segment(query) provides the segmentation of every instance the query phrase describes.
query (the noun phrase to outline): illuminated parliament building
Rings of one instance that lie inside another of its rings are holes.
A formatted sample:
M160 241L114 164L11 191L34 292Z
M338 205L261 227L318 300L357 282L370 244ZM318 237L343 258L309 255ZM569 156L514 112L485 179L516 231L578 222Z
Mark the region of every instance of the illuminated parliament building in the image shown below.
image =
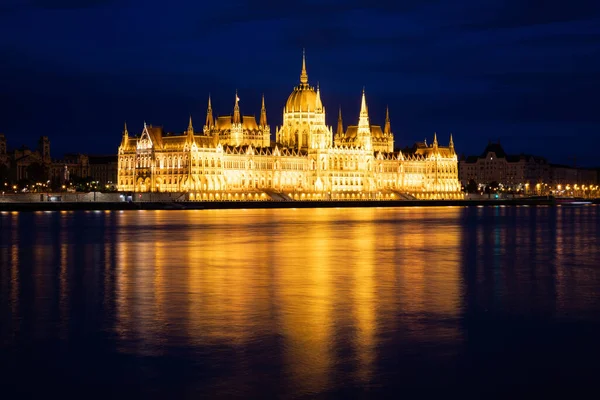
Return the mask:
M189 200L273 199L278 200L331 199L448 199L462 197L458 174L458 161L451 135L448 146L440 146L435 135L431 144L419 143L403 151L394 151L394 141L388 110L384 126L371 125L364 89L357 124L344 127L340 110L336 132L326 124L325 108L321 100L320 88L309 85L305 59L303 55L300 82L291 93L283 110L283 124L275 129L275 142L269 125L263 96L259 121L253 116L241 115L237 92L232 115L214 117L209 95L206 119L202 131L195 131L190 118L187 130L182 134L167 134L161 128L145 124L139 137L130 137L126 125L118 152L118 190L130 192L179 192Z

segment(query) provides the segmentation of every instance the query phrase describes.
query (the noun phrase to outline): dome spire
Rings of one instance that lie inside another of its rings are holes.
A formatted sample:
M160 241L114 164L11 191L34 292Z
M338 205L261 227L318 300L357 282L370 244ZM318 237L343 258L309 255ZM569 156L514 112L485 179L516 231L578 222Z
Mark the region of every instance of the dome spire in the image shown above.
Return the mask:
M235 124L239 124L241 123L241 119L239 105L239 100L240 100L238 96L237 90L236 88L235 101L234 111L233 122Z
M300 78L300 83L304 85L308 84L308 77L306 67L305 55L305 51L303 48L302 63L302 68Z

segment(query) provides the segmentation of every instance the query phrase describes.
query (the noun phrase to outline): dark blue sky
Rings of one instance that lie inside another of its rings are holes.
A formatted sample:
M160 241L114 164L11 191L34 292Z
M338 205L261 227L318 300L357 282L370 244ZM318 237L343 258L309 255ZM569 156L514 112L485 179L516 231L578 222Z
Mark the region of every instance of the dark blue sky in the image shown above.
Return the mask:
M54 158L66 152L116 153L125 119L132 133L139 133L144 120L176 133L185 130L190 112L199 131L203 126L208 92L212 93L214 113L224 115L232 112L235 89L239 90L241 113L259 115L261 93L265 93L270 126L281 125L283 104L299 78L301 50L305 46L310 83L320 83L323 101L328 111L328 123L335 126L338 106L342 106L345 124L357 122L362 86L366 89L372 123L383 123L385 107L388 103L398 148L438 133L441 143L453 132L458 153L480 153L489 140L499 140L509 153L527 152L547 156L553 162L572 163L570 157L577 156L578 164L600 165L595 155L600 143L600 2L591 0L561 1L439 0L367 1L345 0L282 1L84 0L1 0L0 5L0 132L7 134L10 146L34 145L41 134L50 135Z

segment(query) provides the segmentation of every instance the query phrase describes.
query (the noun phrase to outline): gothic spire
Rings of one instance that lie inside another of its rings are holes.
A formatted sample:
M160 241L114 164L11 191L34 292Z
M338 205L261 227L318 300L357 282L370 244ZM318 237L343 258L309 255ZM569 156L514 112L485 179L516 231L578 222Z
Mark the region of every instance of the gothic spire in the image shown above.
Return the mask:
M308 84L308 77L306 67L305 55L305 51L303 48L302 64L302 68L300 78L300 83L304 85Z
M450 133L449 148L454 149L454 145L453 140L452 133Z
M323 107L320 95L320 90L318 82L317 82L316 101L315 110L318 111L322 111Z
M342 114L341 107L340 105L339 111L338 122L336 135L341 136L344 134L343 127Z
M192 117L190 113L189 120L189 121L187 130L188 134L193 134L194 130L193 131Z
M128 138L128 133L127 124L125 121L124 126L124 128L122 140L121 145L124 146L127 144Z
M262 103L260 119L260 126L265 127L267 126L267 119L265 103L264 94L262 96Z
M233 119L233 123L235 124L239 124L241 123L241 119L239 105L239 99L237 91L236 89L235 102Z
M359 127L363 126L364 127L369 128L370 126L369 122L368 111L366 103L365 90L363 86L361 105L359 120Z
M391 134L391 124L389 114L389 108L390 107L386 106L386 116L384 128L384 134L388 134L387 135Z
M438 145L437 137L437 133L435 132L434 131L433 147L437 147Z
M211 103L211 97L209 93L208 102L208 106L207 111L206 122L205 126L208 128L212 128L214 126L214 122Z

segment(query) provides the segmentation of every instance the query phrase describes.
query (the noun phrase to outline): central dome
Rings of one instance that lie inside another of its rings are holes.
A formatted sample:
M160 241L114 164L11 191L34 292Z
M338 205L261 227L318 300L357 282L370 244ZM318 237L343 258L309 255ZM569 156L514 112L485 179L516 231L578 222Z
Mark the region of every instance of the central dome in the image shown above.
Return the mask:
M302 84L294 88L294 90L289 97L286 104L286 112L314 112L316 108L317 95L313 87L311 87L307 84Z
M306 64L304 51L303 50L302 67L300 78L300 85L296 86L287 101L285 111L288 112L314 112L317 107L317 94L313 87L308 84L308 77L306 69Z

